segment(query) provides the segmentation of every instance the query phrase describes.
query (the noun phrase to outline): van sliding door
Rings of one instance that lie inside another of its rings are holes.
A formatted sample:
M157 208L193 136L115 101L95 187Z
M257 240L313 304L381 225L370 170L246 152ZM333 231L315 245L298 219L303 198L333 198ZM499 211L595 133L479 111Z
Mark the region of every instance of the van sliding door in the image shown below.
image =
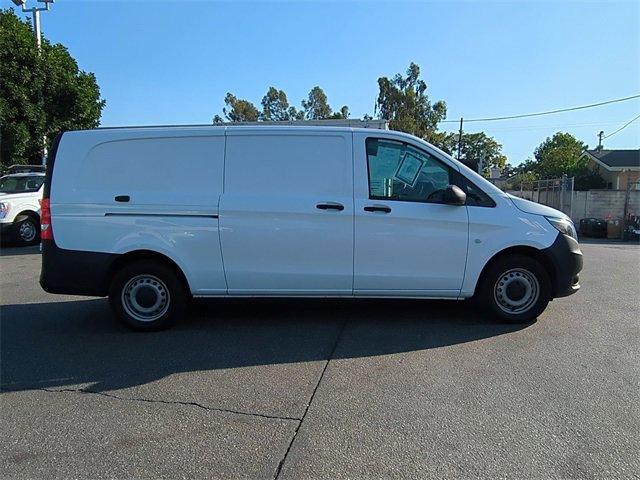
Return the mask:
M352 132L283 130L278 132L248 127L229 129L227 133L224 192L220 200L220 233L224 264L229 293L241 295L323 295L351 295L353 283L353 207Z

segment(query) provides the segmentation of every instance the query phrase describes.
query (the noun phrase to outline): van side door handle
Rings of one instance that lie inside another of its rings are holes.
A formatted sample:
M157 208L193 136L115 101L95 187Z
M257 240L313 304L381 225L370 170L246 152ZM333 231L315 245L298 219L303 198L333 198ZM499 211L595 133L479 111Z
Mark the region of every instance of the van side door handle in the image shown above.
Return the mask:
M364 206L364 211L369 212L378 212L389 213L391 212L391 208L385 205L373 205L369 206Z
M128 195L118 195L120 196L115 196L114 200L117 202L129 202L130 200L130 196Z
M318 203L316 206L317 209L326 210L335 210L340 211L344 210L344 206L342 204L335 202L325 202L323 203Z

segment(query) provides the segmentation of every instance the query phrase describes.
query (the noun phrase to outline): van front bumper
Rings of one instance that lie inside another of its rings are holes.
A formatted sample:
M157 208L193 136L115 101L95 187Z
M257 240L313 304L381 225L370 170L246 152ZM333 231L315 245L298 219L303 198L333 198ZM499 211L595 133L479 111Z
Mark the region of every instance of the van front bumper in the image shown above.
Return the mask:
M577 241L571 237L558 232L558 236L551 246L543 250L549 261L554 271L553 297L556 298L568 296L574 294L580 289L579 278L579 274L583 267L583 255Z

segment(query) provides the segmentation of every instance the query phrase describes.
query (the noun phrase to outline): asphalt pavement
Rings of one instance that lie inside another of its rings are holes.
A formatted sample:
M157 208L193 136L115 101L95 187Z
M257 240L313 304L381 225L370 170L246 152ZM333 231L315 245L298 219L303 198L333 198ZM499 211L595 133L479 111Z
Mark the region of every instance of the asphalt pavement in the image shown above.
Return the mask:
M136 334L114 322L105 299L47 295L38 285L40 261L37 247L3 248L0 253L0 474L3 478L636 478L640 475L640 246L605 241L584 243L585 262L581 291L571 297L554 300L536 322L526 325L504 325L486 317L466 302L379 300L214 300L196 302L189 316L171 331Z

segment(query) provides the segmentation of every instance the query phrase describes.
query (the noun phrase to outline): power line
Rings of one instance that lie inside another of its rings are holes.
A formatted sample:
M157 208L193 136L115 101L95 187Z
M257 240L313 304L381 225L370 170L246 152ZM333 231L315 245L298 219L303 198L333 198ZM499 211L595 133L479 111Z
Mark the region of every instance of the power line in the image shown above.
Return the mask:
M640 119L640 115L637 116L628 122L617 130L610 134L603 137L603 139L606 139L616 134L627 127L628 126L635 121L639 119Z
M573 107L542 112L515 115L498 117L483 118L464 120L465 123L470 122L480 122L504 120L524 118L553 114L584 109L591 108L614 103L640 98L640 94L630 96L592 104ZM458 123L460 120L445 120L440 123Z
M576 128L596 126L602 127L603 126L615 126L620 124L624 120L620 120L616 121L600 122L565 124L541 125L526 125L505 127L491 128L489 132L508 132L512 131L535 130L551 129L570 128Z

